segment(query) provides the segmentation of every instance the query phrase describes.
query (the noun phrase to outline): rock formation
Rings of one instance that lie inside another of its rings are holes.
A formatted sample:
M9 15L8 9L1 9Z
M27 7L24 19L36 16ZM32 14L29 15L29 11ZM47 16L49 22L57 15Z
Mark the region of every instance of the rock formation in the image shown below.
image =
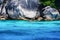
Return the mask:
M2 4L0 6L2 5L1 12L3 14L7 14L8 16L8 18L16 19L24 17L25 18L26 17L27 18L31 18L31 19L35 18L39 16L39 13L37 12L38 8L37 10L38 4L38 0L1 0L3 1L0 0ZM4 4L4 2L5 2L5 3Z
M49 6L45 7L45 10L43 11L44 15L44 17L50 20L57 20L60 16L59 11L58 13L58 9L57 11L56 9Z

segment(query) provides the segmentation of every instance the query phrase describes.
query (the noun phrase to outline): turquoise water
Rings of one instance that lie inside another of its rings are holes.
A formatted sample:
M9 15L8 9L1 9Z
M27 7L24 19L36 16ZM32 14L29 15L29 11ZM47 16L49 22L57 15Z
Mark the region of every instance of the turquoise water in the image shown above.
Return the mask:
M40 21L33 22L35 21L32 22L26 21L12 20L7 20L5 21L0 21L0 40L60 40L60 21L43 21L41 22L42 21L38 22Z

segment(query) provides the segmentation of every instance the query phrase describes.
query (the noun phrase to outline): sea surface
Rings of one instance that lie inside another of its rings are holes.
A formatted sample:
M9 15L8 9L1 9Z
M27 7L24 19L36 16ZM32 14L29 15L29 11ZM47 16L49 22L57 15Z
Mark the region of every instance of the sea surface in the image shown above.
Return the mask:
M29 21L15 20L0 20L0 40L60 40L60 21Z

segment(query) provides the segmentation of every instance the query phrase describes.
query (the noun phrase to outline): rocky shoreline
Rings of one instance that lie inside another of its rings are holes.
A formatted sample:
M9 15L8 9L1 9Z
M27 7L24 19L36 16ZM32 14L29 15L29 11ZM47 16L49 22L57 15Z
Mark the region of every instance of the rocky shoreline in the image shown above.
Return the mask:
M20 20L39 20L37 21L46 20L60 20L60 14L58 10L52 7L48 6L43 7L41 3L38 2L38 0L33 1L35 0L31 1L33 0L0 0L0 20L7 20L11 19L12 20L17 20L15 19ZM39 5L38 6L38 4L39 4Z
M0 16L0 20L21 20L32 21L36 20L37 21L55 21L50 18L46 18L44 19L41 17L36 18L38 19L32 19L22 18L12 19L6 18L2 16ZM60 20L60 18L56 19L59 20Z

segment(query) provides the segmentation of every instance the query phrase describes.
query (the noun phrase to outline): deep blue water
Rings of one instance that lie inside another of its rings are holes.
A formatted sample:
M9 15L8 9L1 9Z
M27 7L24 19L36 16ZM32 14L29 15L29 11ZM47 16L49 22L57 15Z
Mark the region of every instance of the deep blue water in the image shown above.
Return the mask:
M32 21L34 22L24 21L14 20L16 21L12 20L7 20L5 21L0 21L0 40L60 40L60 21L39 21L41 22L37 21L36 22Z

